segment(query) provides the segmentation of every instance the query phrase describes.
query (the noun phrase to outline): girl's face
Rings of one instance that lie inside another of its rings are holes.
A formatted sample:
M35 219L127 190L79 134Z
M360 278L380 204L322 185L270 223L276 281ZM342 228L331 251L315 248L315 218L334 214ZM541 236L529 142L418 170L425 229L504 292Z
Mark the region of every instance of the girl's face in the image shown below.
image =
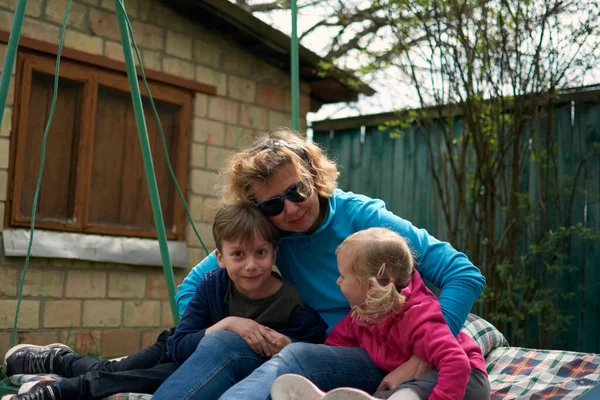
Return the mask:
M351 307L353 307L364 303L366 299L368 287L368 283L361 283L351 267L353 260L352 256L342 251L338 251L337 256L337 262L340 275L336 282L342 292L349 302Z
M315 223L319 216L319 202L316 189L312 187L312 193L306 200L298 203L292 202L288 199L284 199L284 206L283 210L280 214L270 217L270 220L279 230L291 232L307 232ZM274 197L283 195L294 185L300 182L300 178L292 164L289 163L282 166L271 178L266 185L254 184L252 188L256 196L255 200L259 203Z

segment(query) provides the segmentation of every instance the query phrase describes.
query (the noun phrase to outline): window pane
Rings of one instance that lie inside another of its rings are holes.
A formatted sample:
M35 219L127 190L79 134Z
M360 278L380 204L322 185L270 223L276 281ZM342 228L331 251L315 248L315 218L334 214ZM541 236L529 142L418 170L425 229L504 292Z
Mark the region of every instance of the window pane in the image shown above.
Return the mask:
M133 108L130 94L102 86L99 89L96 118L89 216L89 223L94 224L121 226L137 230L154 231L154 222L151 208ZM173 229L173 195L175 191L167 168L157 124L149 105L144 103L144 108L164 219L167 232ZM170 157L174 157L173 150L177 148L176 137L177 137L180 107L155 100L164 130Z
M44 172L37 211L36 219L41 220L67 222L72 221L74 204L74 171L76 171L78 136L80 128L79 108L82 100L82 84L64 79L60 79L58 95L53 121L48 135L44 168ZM53 89L53 76L40 73L34 71L32 75L31 93L28 108L23 185L20 208L21 217L31 218L32 203L37 183L43 135L52 101Z

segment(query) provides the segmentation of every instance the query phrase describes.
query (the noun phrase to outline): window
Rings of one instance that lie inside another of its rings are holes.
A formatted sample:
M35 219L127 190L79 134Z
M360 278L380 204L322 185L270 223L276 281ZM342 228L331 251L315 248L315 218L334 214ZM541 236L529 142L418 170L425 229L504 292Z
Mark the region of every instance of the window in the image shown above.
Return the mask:
M55 230L127 236L156 237L153 218L128 82L126 75L63 59L61 63L58 96L55 113L47 142L45 165L36 218L36 227ZM11 164L11 182L9 194L10 225L28 227L38 174L43 134L52 100L55 58L22 51L17 60L17 88ZM162 84L150 83L150 87L162 124L172 166L184 194L187 182L189 137L192 96L190 92ZM144 110L167 235L170 240L183 240L185 219L184 210L168 170L158 126L141 83Z

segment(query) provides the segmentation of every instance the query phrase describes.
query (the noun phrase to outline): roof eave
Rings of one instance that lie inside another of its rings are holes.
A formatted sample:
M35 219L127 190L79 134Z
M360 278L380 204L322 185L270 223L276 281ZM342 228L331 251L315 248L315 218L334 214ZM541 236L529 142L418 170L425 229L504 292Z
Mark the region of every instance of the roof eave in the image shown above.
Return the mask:
M291 42L289 36L265 23L240 7L226 0L172 0L168 3L183 12L187 16L193 20L198 20L212 28L226 32L230 38L237 42L243 47L256 54L280 68L289 71L290 67ZM300 70L300 78L311 86L311 95L317 104L324 104L357 101L360 94L369 96L375 93L373 89L350 73L337 68L331 69L325 78L319 75L319 65L324 59L300 44L299 48Z

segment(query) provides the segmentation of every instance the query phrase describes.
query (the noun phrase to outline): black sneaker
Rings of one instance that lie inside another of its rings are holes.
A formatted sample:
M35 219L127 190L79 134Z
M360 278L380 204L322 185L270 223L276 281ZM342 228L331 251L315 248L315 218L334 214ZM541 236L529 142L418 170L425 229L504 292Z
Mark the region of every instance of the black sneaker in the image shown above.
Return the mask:
M56 383L58 382L46 381L40 382L32 382L24 384L19 390L19 394L13 395L7 395L2 397L2 400L62 400L62 395L60 390Z
M3 365L3 371L5 376L10 376L17 374L62 374L61 362L62 356L73 353L72 349L65 345L59 343L55 343L45 346L41 346L25 344L17 345L7 351Z

